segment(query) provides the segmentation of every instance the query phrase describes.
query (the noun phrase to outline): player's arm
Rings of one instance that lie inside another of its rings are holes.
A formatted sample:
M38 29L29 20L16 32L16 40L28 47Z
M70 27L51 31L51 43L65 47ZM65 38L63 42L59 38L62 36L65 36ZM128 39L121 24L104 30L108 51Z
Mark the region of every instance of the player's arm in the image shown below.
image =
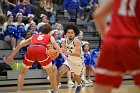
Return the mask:
M52 35L50 40L52 44L58 51L63 57L66 61L67 59L67 58L64 54L59 46L56 42L53 36Z
M9 4L15 7L16 5L12 3L7 0L4 0L4 2Z
M75 52L72 52L68 51L68 55L80 57L81 55L81 44L79 39L77 39L74 41L75 47Z
M106 23L106 19L107 15L111 12L112 8L112 7L114 0L104 0L103 4L98 8L97 9L94 14L93 17L95 20L95 22L97 26L102 39L104 38L105 34Z
M13 59L15 55L22 47L30 44L32 37L29 38L29 39L22 41L21 42L21 43L17 45L17 46L13 51L10 56L6 59L6 63L11 62Z

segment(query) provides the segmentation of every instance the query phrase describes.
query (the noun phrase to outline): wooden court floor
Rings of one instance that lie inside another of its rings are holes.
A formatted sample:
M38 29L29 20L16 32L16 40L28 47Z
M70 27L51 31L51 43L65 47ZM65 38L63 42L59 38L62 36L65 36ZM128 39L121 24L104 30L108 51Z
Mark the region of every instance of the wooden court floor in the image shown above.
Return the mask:
M119 89L114 89L112 93L140 93L140 90L135 86L134 85L133 81L131 80L132 81L128 80L130 81L124 81ZM46 85L42 84L44 85L26 85L23 90L25 90L21 93L50 93L50 85ZM72 85L71 85L64 84L60 85L59 89L59 93L74 93L75 87L76 86ZM94 90L94 84L83 84L82 89L80 93L95 93ZM10 86L8 87L0 87L0 93L16 93L16 86Z

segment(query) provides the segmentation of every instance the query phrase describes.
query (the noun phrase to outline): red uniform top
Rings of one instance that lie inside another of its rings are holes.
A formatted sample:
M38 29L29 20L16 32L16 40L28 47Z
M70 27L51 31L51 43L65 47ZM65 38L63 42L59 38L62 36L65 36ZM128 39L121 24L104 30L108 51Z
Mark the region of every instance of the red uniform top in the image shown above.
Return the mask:
M36 34L34 35L33 36L31 42L31 44L36 45L36 44L45 46L46 48L47 46L50 41L50 35L46 34Z
M114 3L112 13L112 21L110 27L110 31L108 32L108 36L123 37L140 37L140 0L114 0Z

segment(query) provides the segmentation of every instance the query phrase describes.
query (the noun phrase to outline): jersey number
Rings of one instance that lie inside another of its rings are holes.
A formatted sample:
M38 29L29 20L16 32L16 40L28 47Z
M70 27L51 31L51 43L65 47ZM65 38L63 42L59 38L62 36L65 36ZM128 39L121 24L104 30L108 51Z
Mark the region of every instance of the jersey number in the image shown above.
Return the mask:
M42 40L44 37L44 35L39 35L37 39L38 40Z
M136 4L137 0L121 0L121 2L120 6L119 11L118 10L119 15L124 16L128 16L132 17L136 16L135 11Z

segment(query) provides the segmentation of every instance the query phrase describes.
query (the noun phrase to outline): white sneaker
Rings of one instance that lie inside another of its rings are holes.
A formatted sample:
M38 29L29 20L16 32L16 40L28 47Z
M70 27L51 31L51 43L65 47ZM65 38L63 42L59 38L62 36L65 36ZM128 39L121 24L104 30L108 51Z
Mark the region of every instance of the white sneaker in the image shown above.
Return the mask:
M21 90L17 90L17 93L23 93L23 91Z
M47 79L50 80L49 76L48 75Z
M84 76L81 76L81 80L84 80L85 79Z
M67 84L72 85L74 85L74 82L71 80L69 80Z
M86 79L84 80L83 81L84 84L88 84L89 83Z
M88 82L90 83L94 82L90 79L88 79Z
M75 85L79 85L78 84L75 80Z

